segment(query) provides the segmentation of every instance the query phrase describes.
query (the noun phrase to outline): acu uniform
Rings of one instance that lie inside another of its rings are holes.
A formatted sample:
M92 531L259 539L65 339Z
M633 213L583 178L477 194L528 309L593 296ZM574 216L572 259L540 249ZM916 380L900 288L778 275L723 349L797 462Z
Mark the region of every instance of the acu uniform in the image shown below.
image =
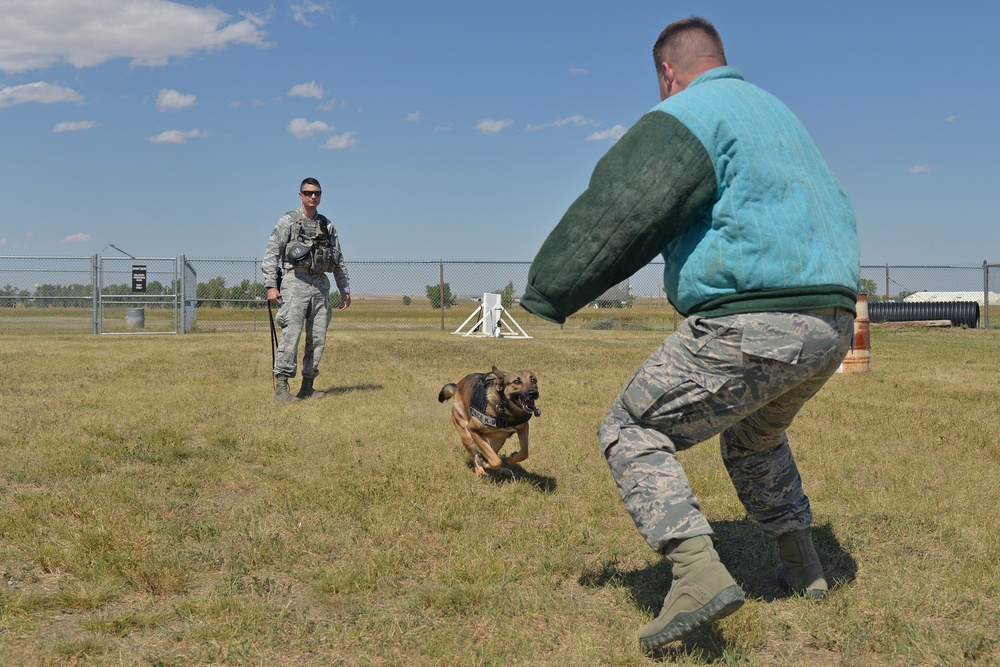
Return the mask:
M278 347L273 372L276 377L292 377L296 376L298 343L304 329L306 334L302 373L303 378L313 380L319 373L319 365L323 354L330 317L330 282L327 273L333 273L342 300L349 291L349 277L336 230L325 216L318 214L315 219L307 219L300 210L290 211L280 218L271 234L264 256L262 267L265 288L278 288L283 298L275 320L283 330Z

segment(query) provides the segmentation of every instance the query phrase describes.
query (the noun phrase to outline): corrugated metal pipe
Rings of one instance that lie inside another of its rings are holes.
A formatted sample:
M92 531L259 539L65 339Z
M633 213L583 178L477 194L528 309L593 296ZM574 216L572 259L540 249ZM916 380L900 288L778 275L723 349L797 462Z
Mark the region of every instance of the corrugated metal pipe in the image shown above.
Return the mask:
M871 322L902 322L936 320L950 320L953 326L966 326L970 328L979 328L980 308L979 303L972 301L930 302L909 302L877 301L868 304L869 315Z

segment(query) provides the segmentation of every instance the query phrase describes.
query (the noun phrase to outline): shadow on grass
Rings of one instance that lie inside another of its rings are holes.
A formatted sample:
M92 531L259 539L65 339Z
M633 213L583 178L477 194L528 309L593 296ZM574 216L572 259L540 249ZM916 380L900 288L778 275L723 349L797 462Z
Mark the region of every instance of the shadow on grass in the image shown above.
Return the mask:
M385 386L378 384L366 384L364 385L358 385L339 387L331 387L325 390L327 395L339 395L353 392L366 391L377 391L382 390Z
M518 464L505 464L502 468L495 470L487 470L483 480L496 485L502 485L516 483L528 484L541 493L553 493L558 485L555 478L530 472ZM475 469L470 457L465 464L471 470Z
M764 535L757 525L748 518L738 520L713 522L715 546L723 562L749 598L768 603L794 595L777 583L775 576L779 558L776 541ZM592 588L614 586L627 587L636 606L652 618L658 614L670 586L672 571L670 562L665 558L654 564L640 569L622 570L615 560L604 562L598 567L582 574L579 581L582 586ZM829 524L813 524L813 539L831 587L850 585L856 578L857 564L854 558L842 548ZM699 651L713 662L722 659L727 643L713 623L662 651L654 657L669 659Z

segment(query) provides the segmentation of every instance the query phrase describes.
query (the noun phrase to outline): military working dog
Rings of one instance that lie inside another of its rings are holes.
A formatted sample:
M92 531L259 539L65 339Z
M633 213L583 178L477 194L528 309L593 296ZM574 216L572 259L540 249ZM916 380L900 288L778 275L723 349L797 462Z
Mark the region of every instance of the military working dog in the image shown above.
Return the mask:
M516 433L521 448L507 459L506 463L519 463L528 458L529 436L529 419L542 413L535 403L539 396L536 375L527 370L505 372L493 366L491 373L471 373L456 383L446 384L439 392L438 400L443 403L450 398L454 399L451 414L452 421L465 447L471 455L476 475L486 475L486 469L499 470L505 462L499 456L499 452L509 438Z

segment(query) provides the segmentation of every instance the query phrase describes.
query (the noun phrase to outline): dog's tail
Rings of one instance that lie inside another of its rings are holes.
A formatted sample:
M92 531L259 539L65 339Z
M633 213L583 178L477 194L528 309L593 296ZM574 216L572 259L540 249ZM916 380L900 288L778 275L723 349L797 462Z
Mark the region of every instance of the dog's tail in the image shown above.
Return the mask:
M455 391L456 385L452 383L447 384L440 390L438 398L439 402L444 402L449 399L453 397Z

